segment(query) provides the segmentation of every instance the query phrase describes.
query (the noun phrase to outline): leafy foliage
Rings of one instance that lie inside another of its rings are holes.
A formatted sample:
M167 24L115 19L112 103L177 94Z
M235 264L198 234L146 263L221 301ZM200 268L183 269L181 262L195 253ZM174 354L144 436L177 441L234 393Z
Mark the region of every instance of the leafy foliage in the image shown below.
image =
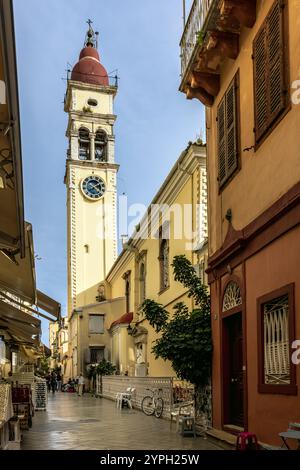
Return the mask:
M105 375L113 375L116 371L116 367L110 362L105 359L102 359L102 360L96 367L97 374L102 376Z
M200 46L203 44L205 38L205 34L206 34L204 31L200 30L199 32L198 30L197 37L197 41Z
M48 358L43 354L40 359L40 365L39 372L44 376L46 376L49 372L50 369L49 362Z
M212 341L211 336L210 299L206 286L202 285L191 263L184 255L174 257L173 262L174 279L179 282L185 287L189 289L188 296L193 298L195 303L196 308L189 312L188 307L183 303L179 303L174 306L174 312L172 316L164 309L162 305L148 299L143 303L142 308L146 318L155 329L157 333L161 332L161 336L154 342L153 351L156 357L171 361L174 370L179 378L186 380L196 385L196 387L202 387L208 384L210 378L211 370Z
M98 364L94 365L90 365L87 370L87 375L89 380L97 379L96 378L97 375L103 376L104 375L112 375L116 372L116 367L110 362L105 359L101 359L103 360Z
M146 299L142 305L142 309L146 319L147 319L152 327L154 327L157 332L159 332L166 327L169 314L163 307L163 306L150 299Z

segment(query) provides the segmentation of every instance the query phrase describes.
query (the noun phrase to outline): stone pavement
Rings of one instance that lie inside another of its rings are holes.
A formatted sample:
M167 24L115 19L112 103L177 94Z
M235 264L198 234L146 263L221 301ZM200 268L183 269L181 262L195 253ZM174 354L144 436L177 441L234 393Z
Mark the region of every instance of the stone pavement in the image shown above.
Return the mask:
M80 397L74 394L62 393L56 393L54 397L50 394L47 411L37 411L33 419L33 425L31 429L23 432L22 449L27 450L160 450L222 450L216 444L200 437L183 437L176 431L174 422L170 431L170 421L145 416L141 411L124 409L120 410L116 409L115 403L106 399L92 397L88 394Z

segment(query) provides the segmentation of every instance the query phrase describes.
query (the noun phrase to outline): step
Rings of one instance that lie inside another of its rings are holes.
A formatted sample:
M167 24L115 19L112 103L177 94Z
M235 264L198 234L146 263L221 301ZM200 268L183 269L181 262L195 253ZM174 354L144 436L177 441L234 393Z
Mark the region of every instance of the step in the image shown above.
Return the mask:
M235 448L236 446L236 436L228 432L221 430L213 428L210 429L205 432L209 436L215 439L224 443L231 448Z

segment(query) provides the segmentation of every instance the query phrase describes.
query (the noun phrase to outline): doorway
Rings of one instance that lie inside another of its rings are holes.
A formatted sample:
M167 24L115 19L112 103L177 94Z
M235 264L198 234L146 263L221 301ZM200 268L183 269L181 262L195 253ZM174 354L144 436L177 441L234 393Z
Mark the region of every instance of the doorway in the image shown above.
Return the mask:
M240 312L228 316L223 319L223 423L227 426L235 426L244 428L244 396L243 343L243 336L242 313Z

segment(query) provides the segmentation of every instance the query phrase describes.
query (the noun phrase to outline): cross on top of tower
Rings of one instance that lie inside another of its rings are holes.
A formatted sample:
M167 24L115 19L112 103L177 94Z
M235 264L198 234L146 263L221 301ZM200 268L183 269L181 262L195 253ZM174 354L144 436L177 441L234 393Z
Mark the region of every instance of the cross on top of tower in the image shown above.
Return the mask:
M93 47L97 49L98 45L98 35L99 33L94 31L92 26L93 22L90 18L89 20L88 18L87 23L89 26L89 28L87 32L85 41L84 46L87 47Z

